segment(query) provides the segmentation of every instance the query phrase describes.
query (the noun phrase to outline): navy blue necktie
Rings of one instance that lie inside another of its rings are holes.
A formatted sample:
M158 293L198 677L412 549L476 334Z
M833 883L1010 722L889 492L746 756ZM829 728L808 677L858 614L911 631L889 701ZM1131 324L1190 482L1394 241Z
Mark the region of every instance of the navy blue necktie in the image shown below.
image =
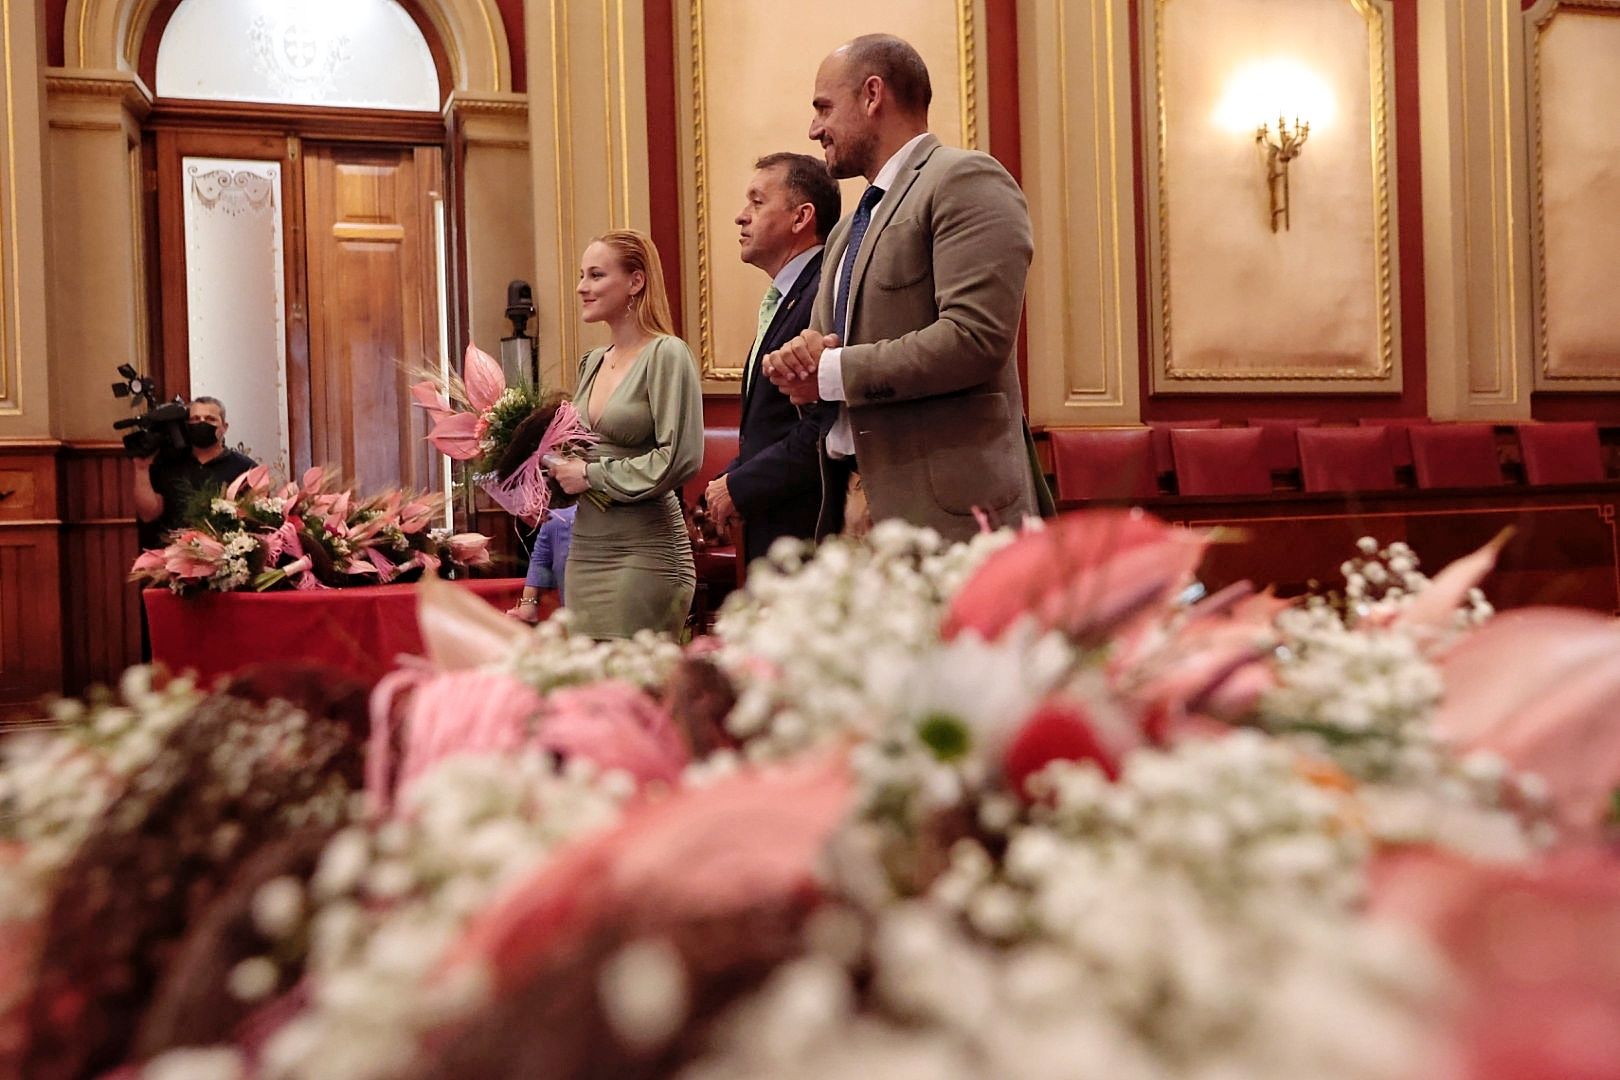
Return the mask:
M843 341L848 335L847 312L855 262L871 219L872 211L884 194L884 190L873 185L864 192L852 221L835 303L833 331Z

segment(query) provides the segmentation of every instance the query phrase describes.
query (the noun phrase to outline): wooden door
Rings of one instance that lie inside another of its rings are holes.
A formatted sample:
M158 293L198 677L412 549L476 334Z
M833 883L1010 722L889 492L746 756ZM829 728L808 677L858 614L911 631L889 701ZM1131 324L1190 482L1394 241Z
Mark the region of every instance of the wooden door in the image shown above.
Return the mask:
M407 387L427 369L437 370L439 289L438 248L433 196L441 190L442 158L437 147L389 148L305 144L303 161L308 292L309 378L308 425L313 463L339 463L362 493L399 485L416 489L436 486L421 410L412 407Z

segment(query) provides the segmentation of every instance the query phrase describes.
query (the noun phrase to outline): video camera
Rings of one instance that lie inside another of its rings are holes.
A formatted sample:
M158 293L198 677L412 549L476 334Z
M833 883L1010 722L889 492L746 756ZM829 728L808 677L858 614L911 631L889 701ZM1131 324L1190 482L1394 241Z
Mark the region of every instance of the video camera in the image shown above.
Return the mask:
M189 446L187 436L188 408L180 399L158 405L155 385L150 378L126 363L117 367L121 380L112 384L112 392L116 398L130 398L132 407L144 407L142 414L117 421L113 425L116 430L125 431L123 442L126 455L132 457L173 454L186 451Z

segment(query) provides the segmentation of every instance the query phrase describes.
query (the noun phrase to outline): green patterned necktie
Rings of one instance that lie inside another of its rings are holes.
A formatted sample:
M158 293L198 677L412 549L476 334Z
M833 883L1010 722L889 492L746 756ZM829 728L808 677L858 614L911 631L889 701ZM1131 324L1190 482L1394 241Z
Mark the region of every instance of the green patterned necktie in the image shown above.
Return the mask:
M768 329L775 315L782 297L780 290L773 283L764 295L760 304L756 337L750 352L744 382L745 395L751 386L760 358L758 354Z

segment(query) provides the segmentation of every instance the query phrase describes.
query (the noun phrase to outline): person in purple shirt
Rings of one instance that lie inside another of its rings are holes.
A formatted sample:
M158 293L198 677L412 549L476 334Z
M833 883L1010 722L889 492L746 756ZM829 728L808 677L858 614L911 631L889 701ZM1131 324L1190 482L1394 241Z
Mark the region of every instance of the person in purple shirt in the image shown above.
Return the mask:
M561 604L565 568L571 544L575 507L571 505L551 511L537 532L521 597L507 614L528 623L539 623L543 614L541 604L543 590L556 589Z

